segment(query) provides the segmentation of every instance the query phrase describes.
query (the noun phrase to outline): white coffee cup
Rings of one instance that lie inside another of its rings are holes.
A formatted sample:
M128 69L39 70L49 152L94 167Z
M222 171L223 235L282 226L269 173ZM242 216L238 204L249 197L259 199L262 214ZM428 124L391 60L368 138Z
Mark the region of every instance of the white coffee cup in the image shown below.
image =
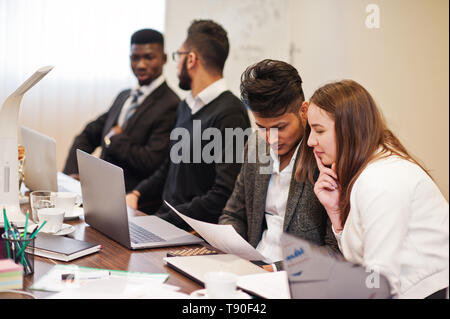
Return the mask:
M64 210L65 216L70 216L72 213L76 204L77 200L77 196L75 193L67 192L57 192L56 195L55 202L55 206Z
M209 298L214 299L223 299L232 298L236 295L237 289L236 291L238 276L232 273L226 272L209 272L204 275L204 279L205 287L207 291Z
M37 210L39 221L39 225L42 225L45 220L46 224L42 227L41 231L48 233L55 233L61 230L63 224L64 216L64 209L53 207L55 208L43 208Z

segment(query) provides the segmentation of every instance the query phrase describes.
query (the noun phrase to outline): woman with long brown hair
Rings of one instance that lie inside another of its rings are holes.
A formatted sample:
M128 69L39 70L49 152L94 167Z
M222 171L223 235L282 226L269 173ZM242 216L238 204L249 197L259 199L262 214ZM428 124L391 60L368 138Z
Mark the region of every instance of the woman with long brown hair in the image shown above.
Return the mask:
M317 90L310 99L306 132L307 143L303 143L303 148L314 147L314 152L302 151L297 168L296 177L300 180L308 179L314 183L314 165L316 161L320 173L313 190L327 211L341 251L348 261L363 265L386 276L391 284L393 296L401 298L424 298L437 292L444 295L449 282L449 206L432 179L420 164L412 157L401 143L387 127L372 97L360 84L350 79L325 85Z

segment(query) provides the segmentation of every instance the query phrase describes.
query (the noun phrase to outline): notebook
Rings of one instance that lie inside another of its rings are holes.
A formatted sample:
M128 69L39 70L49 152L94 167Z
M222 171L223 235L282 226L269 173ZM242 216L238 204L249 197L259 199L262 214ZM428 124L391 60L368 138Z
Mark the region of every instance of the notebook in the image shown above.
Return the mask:
M218 254L216 255L207 255L171 257L165 257L164 260L168 266L181 273L187 277L201 284L205 283L203 277L206 273L214 271L220 271L233 273L239 276L243 276L253 274L262 274L268 272L262 268L257 266L251 262L235 255L227 254Z
M34 255L67 262L79 258L99 251L103 247L97 244L78 240L67 237L48 234L43 233L39 233L35 240L35 244Z
M23 285L23 269L22 265L15 264L13 260L9 259L0 259L0 291L12 289L22 289Z

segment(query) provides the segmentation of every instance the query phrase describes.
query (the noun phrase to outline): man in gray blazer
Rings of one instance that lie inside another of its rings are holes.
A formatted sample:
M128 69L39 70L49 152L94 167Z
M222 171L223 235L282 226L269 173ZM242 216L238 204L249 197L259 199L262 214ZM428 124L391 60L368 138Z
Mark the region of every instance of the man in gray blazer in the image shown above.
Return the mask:
M219 224L231 224L237 232L264 256L267 263L275 263L273 268L280 269L283 257L280 242L281 232L287 232L322 246L326 244L331 251L338 252L337 244L331 229L331 223L323 207L315 196L312 184L296 181L295 176L296 164L301 151L300 144L307 141L302 141L307 118L308 103L304 101L301 79L296 69L285 62L270 60L264 60L246 69L241 78L241 92L242 100L251 109L259 132L250 136L244 152L244 160L232 194L227 203L219 220Z

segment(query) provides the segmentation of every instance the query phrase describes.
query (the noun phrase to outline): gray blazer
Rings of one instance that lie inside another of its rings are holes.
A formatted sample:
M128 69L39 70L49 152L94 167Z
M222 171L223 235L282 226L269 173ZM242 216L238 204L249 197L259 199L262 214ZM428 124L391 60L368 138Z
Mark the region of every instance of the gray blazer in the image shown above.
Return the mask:
M255 138L259 149L265 148L264 141L254 133L249 139L244 152L244 160L232 194L227 203L219 220L219 224L231 224L240 235L254 247L260 242L265 227L265 209L266 197L271 174L260 174L260 169L265 167L267 172L267 163L261 163L257 153L257 148L248 146L251 140L255 143ZM310 241L319 246L327 245L332 252L340 252L334 235L331 229L331 223L325 210L314 194L313 187L309 182L298 182L295 178L295 169L301 148L297 154L290 186L286 208L283 231ZM256 163L249 163L249 159L256 159ZM272 160L269 165L273 165Z

